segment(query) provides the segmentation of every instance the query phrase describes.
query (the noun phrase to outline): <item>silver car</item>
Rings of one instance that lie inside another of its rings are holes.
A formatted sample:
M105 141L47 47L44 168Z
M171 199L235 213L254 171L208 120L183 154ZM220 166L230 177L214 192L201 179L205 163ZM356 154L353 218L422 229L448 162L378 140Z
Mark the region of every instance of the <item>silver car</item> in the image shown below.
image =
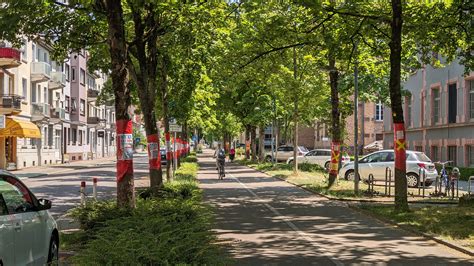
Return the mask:
M0 170L0 265L43 265L51 263L57 263L59 252L59 236L56 222L47 210L51 208L51 201L36 198L31 192L20 180L10 173Z
M293 146L285 146L287 145L278 147L276 154L276 161L279 162L286 162L289 158L293 156L294 149ZM303 156L307 153L309 152L307 148L303 146L297 146L297 156ZM265 159L268 163L272 161L272 153L268 151L265 155Z
M299 163L317 164L326 169L329 169L329 167L331 159L331 150L329 149L316 149L310 151L304 155L296 157ZM346 165L345 164L350 162L350 157L346 155L342 155L342 165ZM289 164L293 163L293 156L287 160L288 165Z
M394 178L394 150L384 150L375 152L368 155L359 160L359 175L362 180L367 180L369 175L372 174L375 180L385 180L385 176L386 168L389 167L392 171L392 181ZM429 186L436 180L438 173L432 161L422 152L406 150L407 162L406 160L407 168L407 183L409 187L417 187L419 183L418 182L422 183L419 176L420 168L427 172L426 173L425 186ZM340 177L349 180L354 180L354 163L350 162L342 167L339 173Z

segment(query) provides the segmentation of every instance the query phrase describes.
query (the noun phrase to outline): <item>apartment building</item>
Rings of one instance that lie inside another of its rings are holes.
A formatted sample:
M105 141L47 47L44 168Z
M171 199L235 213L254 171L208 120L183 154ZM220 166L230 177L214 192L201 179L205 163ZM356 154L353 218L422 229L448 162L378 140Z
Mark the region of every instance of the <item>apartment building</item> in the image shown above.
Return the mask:
M465 69L458 61L441 68L435 68L428 65L414 73L404 84L404 88L412 94L404 98L404 111L408 149L422 151L434 161L452 161L458 166L465 167L474 166L474 72L465 75ZM384 147L393 148L393 127L392 119L385 119L384 124ZM385 108L386 115L391 118L391 112L390 108Z
M50 53L52 48L47 43L40 41L31 42L25 39L22 46L17 49L7 42L0 42L0 115L3 122L0 126L0 169L14 170L28 167L53 164L90 158L91 147L90 143L97 143L98 134L88 135L88 116L87 104L89 99L87 83L87 61L85 55L85 51L71 55L70 59L63 62L56 62L51 59ZM101 119L111 118L107 121L115 118L113 108L102 106L99 112L92 111L92 115L101 115ZM113 140L113 133L109 133L107 141L99 145L107 146L107 153L102 153L101 157L115 154L115 144ZM98 90L96 82L102 85L105 81L106 75L90 75L90 87ZM113 131L112 123L109 121L108 131ZM97 122L93 118L90 122Z

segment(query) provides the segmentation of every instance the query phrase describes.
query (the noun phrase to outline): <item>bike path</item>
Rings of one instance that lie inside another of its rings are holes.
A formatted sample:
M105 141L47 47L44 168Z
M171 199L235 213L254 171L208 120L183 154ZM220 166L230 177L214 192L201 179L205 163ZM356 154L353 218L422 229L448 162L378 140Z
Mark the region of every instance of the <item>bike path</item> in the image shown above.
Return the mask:
M215 161L210 150L206 150L199 158L200 169L198 175L200 185L204 192L205 200L215 206L216 218L215 230L226 244L229 253L235 260L235 265L340 265L363 264L398 265L474 265L472 258L431 241L411 234L399 229L386 225L346 207L343 203L330 201L280 180L271 177L247 167L234 164L226 164L226 178L218 181Z

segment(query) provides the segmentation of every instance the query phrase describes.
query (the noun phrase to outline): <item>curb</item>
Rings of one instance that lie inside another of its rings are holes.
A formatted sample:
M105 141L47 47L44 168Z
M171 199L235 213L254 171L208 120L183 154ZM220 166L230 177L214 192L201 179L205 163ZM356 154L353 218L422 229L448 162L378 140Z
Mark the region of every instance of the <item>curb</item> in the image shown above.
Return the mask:
M382 218L375 215L356 206L350 204L349 202L360 203L390 203L392 202L365 200L349 199L329 197L329 196L313 191L306 188L301 185L288 181L282 178L276 176L272 176L262 171L246 166L256 171L285 182L300 188L308 192L325 198L329 200L333 200L337 201L346 202L347 207L355 211L365 215L373 218L387 225L394 226L398 228L419 236L425 237L427 239L432 240L440 244L448 247L469 256L474 257L474 252L466 248L457 245L442 239L422 232L403 225L400 225L387 219ZM421 202L421 204L439 204L439 203L429 202ZM448 202L446 203L440 203L441 204L453 204ZM246 165L238 164L244 166Z
M428 239L456 250L464 254L474 257L474 251L452 243L435 236L413 229L408 226L398 224L388 219L383 218L374 214L370 212L353 205L347 204L347 207L357 212L375 219L385 224L393 226L402 230L407 231L416 235L424 237Z

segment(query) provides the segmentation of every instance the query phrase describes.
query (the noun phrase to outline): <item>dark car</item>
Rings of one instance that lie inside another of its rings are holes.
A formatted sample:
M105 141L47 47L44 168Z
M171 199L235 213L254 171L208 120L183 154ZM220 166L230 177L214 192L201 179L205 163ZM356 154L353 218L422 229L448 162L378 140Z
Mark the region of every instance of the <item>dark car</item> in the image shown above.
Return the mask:
M161 163L162 165L166 165L167 163L166 152L166 148L162 148L160 149L161 159Z

